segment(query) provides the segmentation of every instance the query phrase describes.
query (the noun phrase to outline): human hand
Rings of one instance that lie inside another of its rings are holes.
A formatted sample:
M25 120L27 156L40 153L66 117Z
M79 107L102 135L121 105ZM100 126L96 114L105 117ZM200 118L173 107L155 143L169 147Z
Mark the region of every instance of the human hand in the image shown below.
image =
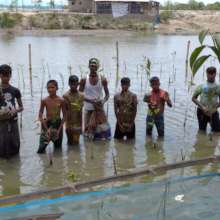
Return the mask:
M10 109L12 110L8 111L8 113L12 118L15 114L16 116L17 110L16 109Z
M209 111L208 108L206 106L202 106L202 110L206 115Z

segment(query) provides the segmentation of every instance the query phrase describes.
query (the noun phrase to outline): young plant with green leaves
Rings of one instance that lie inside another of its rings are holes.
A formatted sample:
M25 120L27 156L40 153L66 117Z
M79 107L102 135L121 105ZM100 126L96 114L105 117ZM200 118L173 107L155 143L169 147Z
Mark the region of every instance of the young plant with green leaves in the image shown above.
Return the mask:
M220 64L220 40L217 35L210 33L210 31L209 30L205 30L201 32L200 32L199 36L198 36L200 44L200 46L194 49L190 57L190 66L192 73L192 77L194 77L202 65L211 57L215 57L218 61ZM212 45L206 45L205 43L205 39L210 36L212 41ZM210 53L209 54L201 55L201 54L204 49L209 49L210 51Z

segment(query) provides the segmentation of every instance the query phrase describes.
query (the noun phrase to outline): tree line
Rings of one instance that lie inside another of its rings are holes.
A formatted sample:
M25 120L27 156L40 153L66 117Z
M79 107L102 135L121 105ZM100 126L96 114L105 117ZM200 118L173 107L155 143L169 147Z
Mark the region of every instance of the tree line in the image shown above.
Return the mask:
M189 0L188 3L182 3L174 2L174 4L171 0L167 0L164 5L161 5L161 9L164 10L220 10L220 2L218 1L214 2L216 3L212 3L204 4L203 2L194 0Z

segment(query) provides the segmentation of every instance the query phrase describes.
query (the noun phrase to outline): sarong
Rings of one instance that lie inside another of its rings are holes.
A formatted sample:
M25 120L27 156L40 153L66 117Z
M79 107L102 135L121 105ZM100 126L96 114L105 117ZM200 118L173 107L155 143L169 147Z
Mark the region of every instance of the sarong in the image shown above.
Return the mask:
M38 153L45 153L46 148L50 141L52 141L54 145L55 148L61 148L62 146L63 133L63 129L60 131L59 136L58 138L56 135L56 133L59 128L61 123L61 119L58 119L54 120L48 120L47 123L48 128L52 129L51 130L51 135L52 136L48 137L47 131L42 124L40 139L39 144L39 148L37 152Z
M19 153L20 145L20 140L19 131L18 127L17 120L1 120L0 123L0 157L4 158L8 158L7 159Z

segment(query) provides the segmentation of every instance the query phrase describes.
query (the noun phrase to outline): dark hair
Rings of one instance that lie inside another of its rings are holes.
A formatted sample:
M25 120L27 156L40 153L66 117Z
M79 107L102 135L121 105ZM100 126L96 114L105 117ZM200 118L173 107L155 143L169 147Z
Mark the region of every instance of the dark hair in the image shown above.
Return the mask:
M79 80L78 76L74 75L71 75L69 78L69 84L73 83L74 82L79 82Z
M130 78L126 77L123 77L121 80L121 84L123 85L128 84L130 84Z
M0 74L7 76L11 76L12 74L12 70L10 66L6 64L4 64L0 66Z
M208 67L206 70L207 73L216 73L217 71L215 67L211 66L212 67Z
M58 90L58 84L56 80L50 80L47 82L47 86L48 88L49 84L54 84L54 85Z
M151 77L149 81L151 82L149 83L155 82L153 81L158 81L159 82L160 81L159 78L160 77L154 76L152 77Z

